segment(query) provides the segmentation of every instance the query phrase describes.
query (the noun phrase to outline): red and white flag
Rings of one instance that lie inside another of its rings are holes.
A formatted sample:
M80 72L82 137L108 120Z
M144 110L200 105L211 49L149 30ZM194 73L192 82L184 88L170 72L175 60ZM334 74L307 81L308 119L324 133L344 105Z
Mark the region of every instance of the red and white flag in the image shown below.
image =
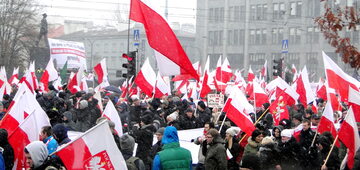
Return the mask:
M277 90L278 87L280 90L284 90L285 94L283 94L291 97L289 98L288 99L287 104L291 106L292 105L296 104L299 97L299 94L290 86L282 79L279 77L268 83L266 87L266 91L270 92L270 94L274 94L272 93ZM275 95L278 96L278 94Z
M211 92L210 84L209 71L210 60L208 55L205 66L204 75L202 79L201 89L200 92L200 96L201 98L205 98L208 93Z
M98 77L98 83L100 84L104 82L109 82L106 80L108 79L108 75L106 63L106 58L105 58L101 60L99 64L97 64L94 68L94 70ZM110 83L106 83L108 84Z
M349 93L349 89L350 87L356 90L357 91L359 91L360 83L359 81L347 74L333 61L323 52L323 57L325 69L326 78L327 78L329 88L333 88L340 95L341 99L341 101L343 101L347 102Z
M55 80L59 77L58 74L57 70L56 70L54 65L53 60L51 57L42 76L40 80L42 88L42 90L46 91L47 92L49 91L49 87L48 89L49 83L50 81L54 81Z
M268 103L269 99L268 100L268 96L258 83L255 80L253 83L253 92L251 96L250 95L250 99L256 100L255 101L255 106L257 107L261 107L263 103Z
M79 91L81 91L81 85L84 73L84 68L81 66L78 71L77 73L73 74L73 76L70 75L69 79L70 79L69 83L68 84L68 88L72 94L74 94Z
M352 88L350 88L349 91L349 98L348 103L349 101L349 106L352 106L356 122L360 122L360 92L357 91Z
M269 111L273 114L274 124L276 126L278 126L281 120L284 119L289 119L289 112L286 106L288 105L289 100L290 96L286 94L285 90L280 90L278 87L277 91L279 91L276 99L269 107Z
M331 102L329 101L328 101L325 106L325 108L321 117L319 124L317 128L317 131L321 134L326 131L330 132L334 138L337 134L337 132L334 123L334 114L333 110L331 106Z
M144 92L147 96L152 97L153 92L155 87L156 81L156 74L152 68L150 64L149 59L147 58L144 63L136 77L135 80L136 85Z
M15 84L17 85L19 82L19 67L15 67L17 68L14 68L13 73L8 82L9 82L10 85Z
M155 98L159 98L163 96L167 96L171 94L169 83L168 85L161 76L159 72L158 72L156 80L155 90L154 92L154 96Z
M245 96L238 87L234 87L231 93L224 106L223 111L226 112L227 117L233 122L243 131L248 135L251 136L252 132L256 129L255 128L251 119L249 115L249 113L247 113L248 107L252 107L250 103L249 104Z
M0 69L0 80L5 81L3 82L7 81L7 75L6 71L5 66L1 66Z
M265 62L262 68L261 69L261 77L265 78L266 80L267 74L267 60L265 60Z
M248 79L247 77L248 82L252 82L254 80L255 76L254 72L252 70L250 65L250 67L248 73Z
M102 116L107 118L113 122L114 122L115 126L115 130L119 136L122 136L123 134L122 123L118 113L114 105L111 101L109 101L106 106L103 112Z
M196 71L192 66L192 64L182 47L179 41L167 22L161 14L160 4L154 1L144 0L131 0L130 9L130 19L134 20L143 24L145 29L149 45L155 50L155 54L158 64L160 70L163 76L167 75L190 74L194 78L199 81L199 76ZM171 64L165 64L167 63L173 63Z
M308 77L308 73L305 65L299 76L295 82L292 87L294 88L299 95L299 101L305 106L310 103L314 101L316 99L315 96L314 92L312 91L310 83Z
M226 83L231 80L232 74L233 76L232 72L231 67L227 58L225 58L223 63L221 67L221 77L220 81L224 83Z
M102 101L101 94L100 90L94 90L96 91L93 97L98 100L97 105L97 107L101 110L99 111L103 112L103 106ZM96 88L99 89L99 86Z
M25 83L28 85L29 89L33 92L37 89L38 89L38 83L35 73L35 61L33 61L32 63L31 61L29 68L26 72L24 76L21 78L20 83L24 82Z
M107 121L103 121L94 127L90 129L80 136L69 143L60 148L56 153L61 159L67 169L107 169L124 170L128 170L124 159L115 142Z
M340 104L338 96L336 94L334 89L327 87L327 98L329 102L330 100L332 107L332 109L335 111L341 111L342 109L341 104Z
M354 115L353 109L354 108L350 107L347 113L346 117L343 122L338 133L339 138L342 142L348 149L347 156L347 165L349 169L353 169L355 152L356 153L360 146L360 141L358 129Z
M319 98L321 98L326 101L327 99L327 92L326 87L324 82L320 77L320 80L319 80L316 92L316 96Z

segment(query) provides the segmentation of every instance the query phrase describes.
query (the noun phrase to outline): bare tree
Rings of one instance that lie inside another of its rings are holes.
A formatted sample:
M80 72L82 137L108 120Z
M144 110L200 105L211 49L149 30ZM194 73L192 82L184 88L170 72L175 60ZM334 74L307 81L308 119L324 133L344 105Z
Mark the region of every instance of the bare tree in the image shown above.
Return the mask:
M353 68L360 69L360 53L358 49L354 45L351 41L350 37L347 37L341 34L342 30L347 29L355 32L357 26L360 22L358 11L359 9L354 8L352 3L342 7L340 5L336 5L330 6L328 0L320 0L321 2L325 2L324 5L325 11L323 15L316 18L315 20L324 36L328 41L330 45L336 49L336 53L339 53L345 63L347 63Z
M30 52L32 47L33 47L39 30L37 21L35 19L37 16L37 11L35 3L33 0L0 0L0 65L5 65L9 69L11 69L18 66L22 67L25 62L29 60Z

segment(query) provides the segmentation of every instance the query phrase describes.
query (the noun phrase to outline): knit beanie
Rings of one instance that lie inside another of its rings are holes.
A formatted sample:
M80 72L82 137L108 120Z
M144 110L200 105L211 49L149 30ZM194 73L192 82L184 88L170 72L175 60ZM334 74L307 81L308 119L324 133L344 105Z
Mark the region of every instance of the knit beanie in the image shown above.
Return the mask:
M133 137L127 134L125 134L121 136L120 139L120 147L122 151L129 152L133 152L135 143L135 141Z

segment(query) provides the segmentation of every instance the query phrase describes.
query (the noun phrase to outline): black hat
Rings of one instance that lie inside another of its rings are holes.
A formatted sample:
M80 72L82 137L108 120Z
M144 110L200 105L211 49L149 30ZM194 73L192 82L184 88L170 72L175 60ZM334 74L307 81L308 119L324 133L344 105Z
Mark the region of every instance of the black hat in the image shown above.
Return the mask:
M311 119L319 120L320 118L317 114L313 114L311 117Z
M199 101L198 104L202 109L205 109L206 107L205 103L203 101Z
M144 124L148 124L152 123L153 119L152 113L144 113L143 117L142 115L140 119L141 119L141 120ZM147 111L149 110L145 111L145 112L149 112Z

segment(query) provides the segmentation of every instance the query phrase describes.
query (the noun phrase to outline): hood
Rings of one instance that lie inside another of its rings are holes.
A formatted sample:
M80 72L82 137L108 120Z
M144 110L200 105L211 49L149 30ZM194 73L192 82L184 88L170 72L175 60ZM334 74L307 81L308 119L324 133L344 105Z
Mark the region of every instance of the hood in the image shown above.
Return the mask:
M253 147L258 147L256 146L261 145L255 141L252 140L250 136L248 139L248 144Z
M176 128L172 126L169 126L165 128L164 134L162 138L162 144L166 144L175 142L179 142L179 140L177 130Z
M220 135L219 135L215 137L210 145L218 143L223 143L221 144L225 143L223 139L222 139Z
M67 118L69 120L67 121L72 121L73 120L73 116L72 112L68 111L67 111L63 113L63 116Z
M48 155L48 151L46 146L43 142L39 141L35 141L33 142L32 142L25 147L29 153L33 162L34 166L34 168L37 168L42 165L45 161Z
M60 142L62 141L66 138L68 137L67 132L67 130L65 126L61 124L58 124L54 126L53 129L53 134L56 136L58 143L62 143Z
M0 131L0 147L4 147L4 145L8 144L8 132L4 129L1 128Z

